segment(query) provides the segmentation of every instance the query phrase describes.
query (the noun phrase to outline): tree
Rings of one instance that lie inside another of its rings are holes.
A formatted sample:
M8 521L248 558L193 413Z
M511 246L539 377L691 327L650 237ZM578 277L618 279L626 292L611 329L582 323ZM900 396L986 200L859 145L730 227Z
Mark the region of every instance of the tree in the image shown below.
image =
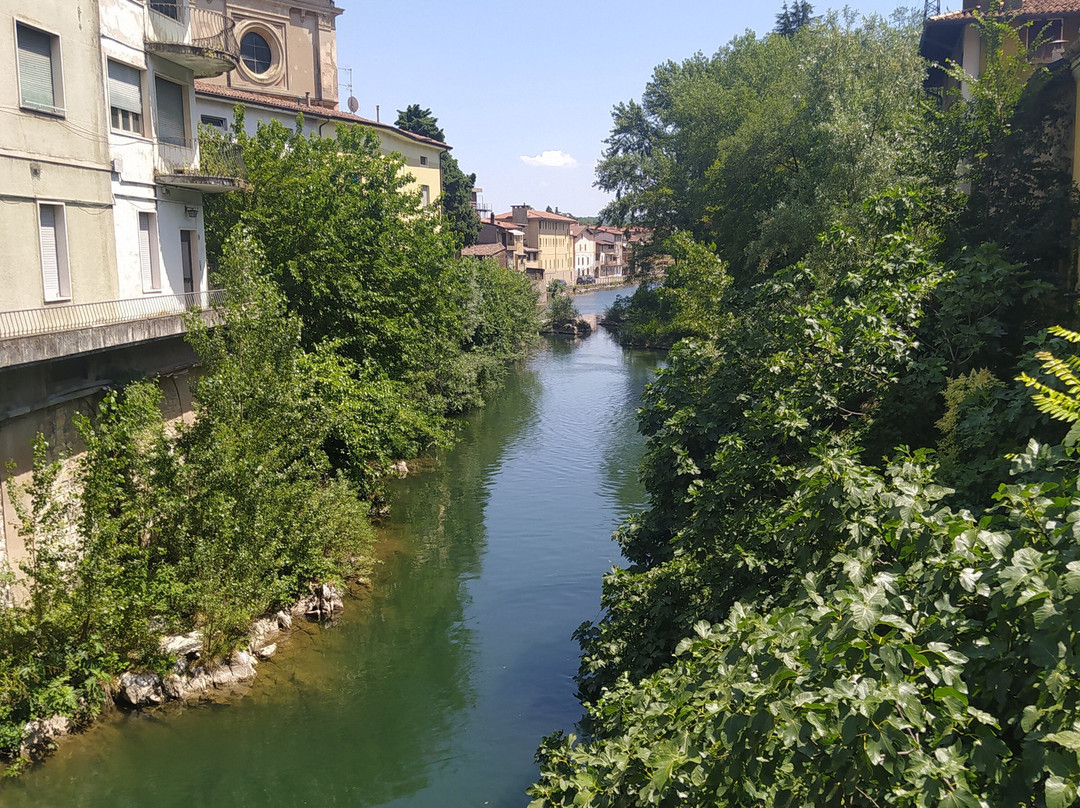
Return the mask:
M787 2L783 4L781 12L776 15L776 25L773 32L785 37L791 37L801 28L811 22L813 8L811 4L805 0L796 0L789 9Z
M259 269L271 279L286 300L288 310L302 321L300 339L307 361L314 364L312 393L330 408L326 449L334 465L345 470L361 489L370 494L387 462L452 442L453 426L445 416L477 404L494 373L483 372L494 360L474 356L484 347L476 332L483 326L472 313L482 310L477 261L454 259L454 235L435 212L424 208L400 157L382 155L376 133L362 127L339 127L336 138L305 137L278 124L260 126L255 135L247 135L240 124L233 135L243 153L252 187L251 192L222 195L208 203L208 252L216 261L238 225L265 250ZM535 335L535 323L526 319L517 321L517 336L521 342Z
M681 63L667 62L657 67L640 100L617 105L613 113L613 128L597 170L598 186L616 196L601 214L607 222L644 225L658 233L658 243L677 230L687 230L698 242L715 243L733 278L761 277L796 262L817 244L817 237L841 210L857 211L862 202L887 185L904 181L902 171L918 178L925 172L902 163L906 149L921 117L923 65L917 54L918 28L895 28L877 16L860 19L830 15L816 25L804 26L793 36L738 36L710 58L699 54Z
M407 106L405 110L398 110L398 115L395 126L406 131L436 140L440 142L445 142L445 133L438 125L437 119L431 113L431 109L422 109L419 104L412 104Z
M456 244L463 247L475 244L479 236L481 222L472 201L472 193L476 178L476 174L466 174L461 170L457 160L447 150L440 154L440 163L442 174L442 189L441 202L447 230L452 234Z

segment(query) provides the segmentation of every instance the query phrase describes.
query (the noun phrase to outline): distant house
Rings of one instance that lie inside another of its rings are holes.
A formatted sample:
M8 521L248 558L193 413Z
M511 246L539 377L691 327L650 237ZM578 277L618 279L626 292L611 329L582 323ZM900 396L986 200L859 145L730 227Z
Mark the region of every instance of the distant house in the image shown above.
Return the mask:
M595 230L589 226L581 225L572 225L571 231L574 247L574 265L575 273L578 277L585 276L596 277L596 251Z
M520 229L512 222L497 221L493 214L489 214L488 218L483 220L476 247L494 244L501 245L508 252L507 265L520 271L535 275L540 275L537 250L526 247L524 230Z
M512 211L494 216L494 221L521 230L524 234L525 251L534 250L537 274L546 282L557 278L571 284L575 281L573 243L570 228L577 222L571 217L556 213L536 210L526 204L512 206Z
M627 253L626 248L626 237L623 232L617 228L606 226L584 226L576 225L571 228L574 242L574 253L575 271L578 277L587 276L610 282L619 282L625 274Z
M498 262L500 266L513 268L514 262L514 255L503 244L497 243L488 243L484 244L477 244L463 248L461 252L463 257L472 257L480 259L485 258L493 258Z
M195 94L201 124L225 130L232 125L234 105L245 105L245 129L253 134L258 124L275 120L293 129L298 114L304 114L304 135L334 136L337 125L349 123L371 127L379 137L383 154L400 153L425 206L439 199L442 189L440 155L451 147L440 141L410 133L389 124L337 109L339 102L335 19L344 11L329 0L212 0L190 0L199 7L210 9L227 7L230 18L234 20L241 59L233 71L196 83Z

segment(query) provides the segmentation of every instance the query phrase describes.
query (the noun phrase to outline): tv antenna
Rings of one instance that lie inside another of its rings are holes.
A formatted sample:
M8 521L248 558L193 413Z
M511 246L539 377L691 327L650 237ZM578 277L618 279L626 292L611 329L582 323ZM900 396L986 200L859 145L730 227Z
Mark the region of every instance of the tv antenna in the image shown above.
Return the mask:
M338 84L339 87L346 87L348 92L348 96L346 104L350 112L356 114L359 110L359 103L353 94L353 85L352 81L353 75L353 71L351 67L345 67L343 68L338 68L338 73L347 73L347 80Z

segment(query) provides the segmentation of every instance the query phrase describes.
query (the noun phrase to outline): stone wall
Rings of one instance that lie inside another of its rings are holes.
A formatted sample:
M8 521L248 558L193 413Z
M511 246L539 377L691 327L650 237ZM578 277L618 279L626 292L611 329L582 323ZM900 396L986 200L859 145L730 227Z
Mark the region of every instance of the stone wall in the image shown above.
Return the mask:
M156 378L163 392L162 413L167 420L190 419L192 412L190 384L196 357L181 335L173 337L114 350L68 357L60 360L0 369L0 566L6 561L15 570L26 553L11 499L12 484L26 485L32 468L34 439L39 432L45 438L54 456L78 457L83 449L73 422L76 414L92 414L106 391L133 379L143 377ZM13 475L5 467L9 460L17 465Z

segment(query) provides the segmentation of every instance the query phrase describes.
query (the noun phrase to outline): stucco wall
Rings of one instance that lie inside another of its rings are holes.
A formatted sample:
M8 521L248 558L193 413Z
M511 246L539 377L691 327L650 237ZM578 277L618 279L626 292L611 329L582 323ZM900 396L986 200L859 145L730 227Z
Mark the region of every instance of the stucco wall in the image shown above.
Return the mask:
M243 66L223 76L209 79L212 83L242 89L280 94L292 98L309 96L313 101L324 101L332 108L336 108L338 100L335 19L343 10L327 0L227 0L193 0L198 7L228 14L237 24L236 31L238 43L247 31L255 31L265 38L271 47L274 63L264 75L255 74Z
M44 306L37 202L64 203L71 282L71 302L90 302L115 297L115 280L100 259L112 260L109 173L102 75L95 64L86 65L86 55L97 53L97 4L88 0L72 0L66 3L24 3L14 12L10 3L0 10L0 73L10 80L0 83L0 139L4 148L0 160L0 220L8 237L4 260L4 291L0 298L0 308L7 310ZM58 37L60 47L59 72L64 112L56 115L21 108L15 42L17 21Z

